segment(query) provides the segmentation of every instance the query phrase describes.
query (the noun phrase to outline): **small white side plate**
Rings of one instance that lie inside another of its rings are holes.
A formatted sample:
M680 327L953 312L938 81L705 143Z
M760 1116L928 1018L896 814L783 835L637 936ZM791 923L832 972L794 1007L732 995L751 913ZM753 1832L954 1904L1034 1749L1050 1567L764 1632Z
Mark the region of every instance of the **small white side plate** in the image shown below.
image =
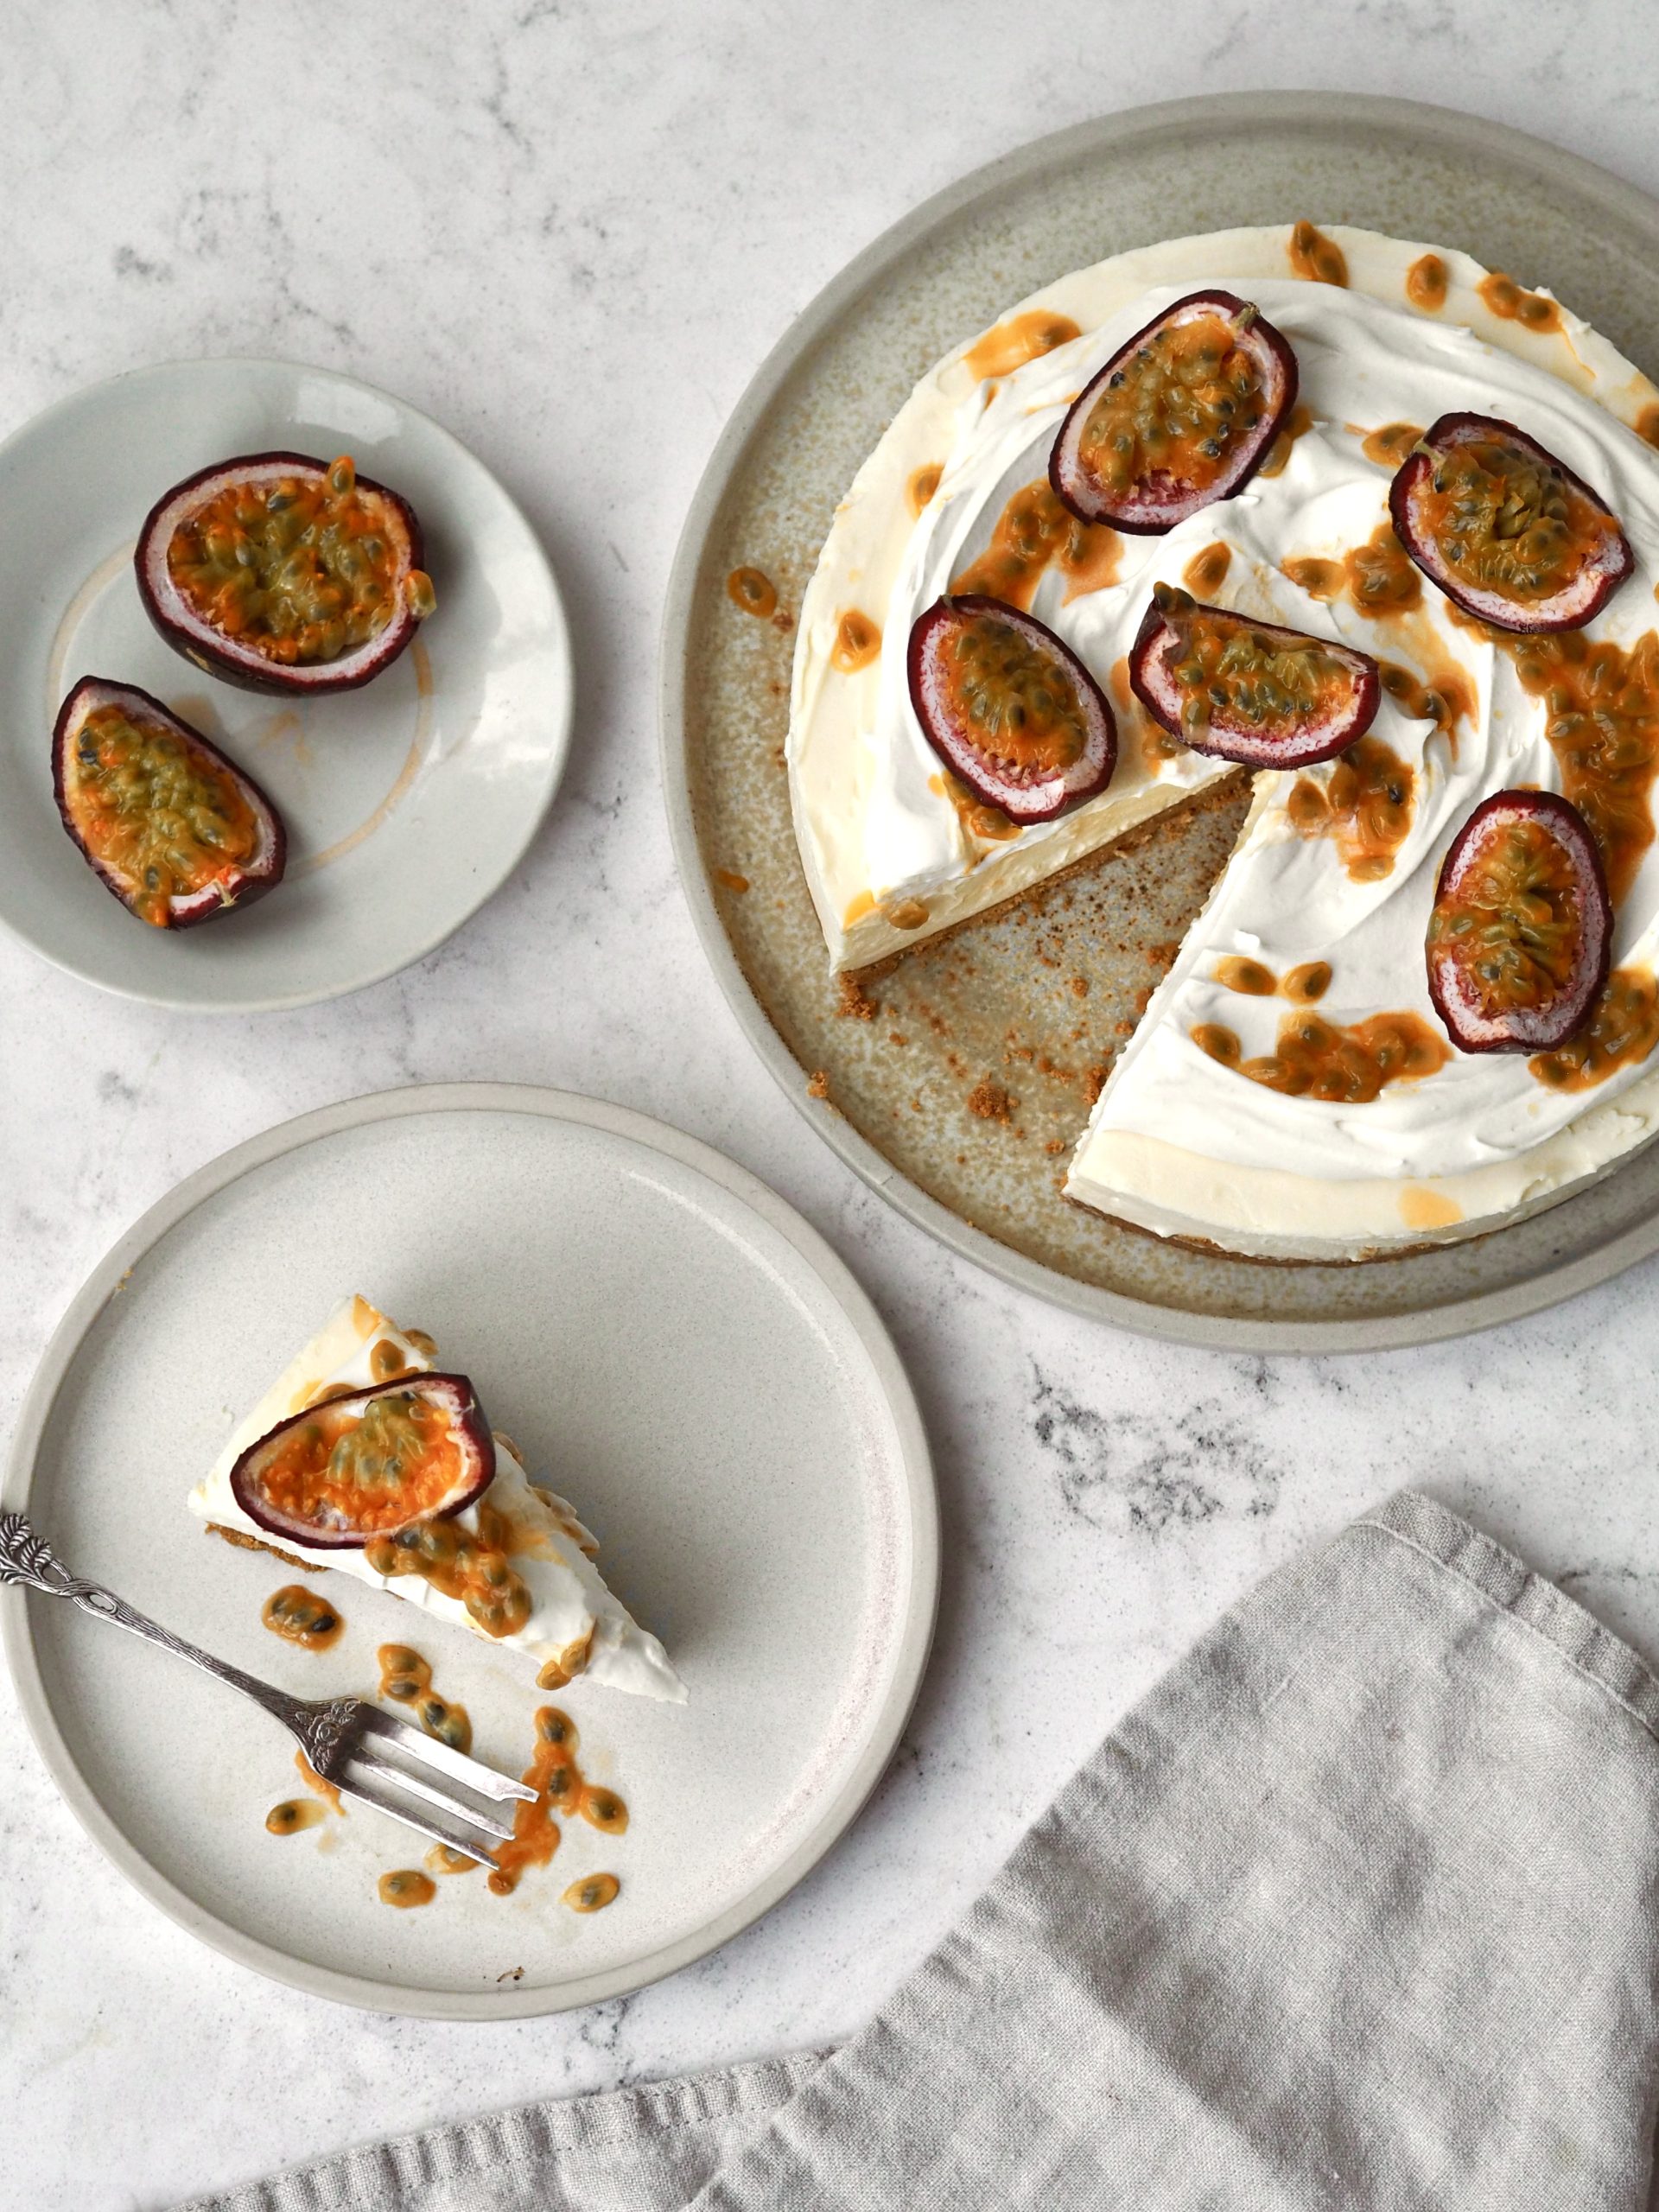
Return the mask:
M261 1627L260 1605L293 1571L211 1537L185 1512L184 1492L240 1413L347 1289L435 1335L444 1362L471 1374L491 1417L595 1527L612 1586L665 1641L691 1692L677 1708L577 1683L556 1697L579 1723L583 1770L624 1796L632 1821L620 1840L571 1821L556 1858L503 1900L476 1874L442 1878L431 1905L402 1912L378 1903L378 1874L421 1862L421 1840L366 1808L283 1839L264 1831L267 1808L297 1791L290 1742L268 1718L219 1684L61 1601L0 1591L5 1649L34 1735L72 1807L125 1874L183 1925L245 1964L311 1992L379 2010L472 2019L550 2012L631 1991L697 1958L762 1914L818 1860L854 1818L895 1746L925 1663L938 1584L937 1510L926 1443L899 1358L868 1299L819 1236L757 1180L706 1147L639 1115L566 1094L509 1086L451 1086L384 1094L302 1117L230 1153L182 1185L125 1236L78 1295L48 1348L25 1406L4 1489L69 1562L204 1646L305 1695L374 1689L378 1643L409 1639L433 1661L437 1687L470 1709L479 1756L516 1773L528 1762L539 1694L529 1666L343 1577L324 1583L348 1626L329 1653L295 1651ZM606 1869L624 1885L612 1907L582 1917L559 1901L571 1880Z
M442 943L501 884L526 849L556 788L569 744L573 692L566 625L555 580L531 529L500 484L444 429L398 399L343 376L283 363L232 359L149 367L76 394L35 418L0 448L0 924L50 960L87 981L138 1000L194 1010L243 1013L300 1006L359 988L402 968ZM143 611L131 572L131 550L148 509L170 485L218 458L281 448L326 458L350 451L362 472L404 493L421 518L439 610L395 665L363 690L313 702L251 694L200 673L161 640ZM261 783L285 817L290 838L287 880L259 905L184 933L158 931L137 921L103 888L62 828L52 792L50 731L64 693L87 673L139 684L200 728Z

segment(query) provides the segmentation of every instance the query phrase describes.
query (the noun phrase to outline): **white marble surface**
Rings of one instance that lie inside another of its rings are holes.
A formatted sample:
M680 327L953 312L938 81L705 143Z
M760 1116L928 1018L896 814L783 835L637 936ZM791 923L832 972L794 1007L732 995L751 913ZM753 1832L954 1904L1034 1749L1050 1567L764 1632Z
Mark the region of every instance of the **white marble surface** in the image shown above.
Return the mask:
M381 382L442 418L501 474L543 533L569 593L580 667L575 762L556 812L518 877L450 945L403 976L340 1005L255 1021L189 1020L100 997L0 943L0 1409L10 1418L50 1326L105 1246L174 1180L249 1133L342 1095L416 1080L485 1076L575 1086L662 1115L734 1154L803 1208L856 1268L890 1319L920 1389L940 1464L947 1550L939 1642L902 1757L847 1843L767 1921L700 1967L623 2004L503 2028L434 2026L348 2013L264 1984L199 1948L127 1890L59 1803L0 1681L0 2202L47 2212L145 2207L361 2139L505 2104L823 2043L854 2028L976 1891L1081 1755L1210 1619L1259 1573L1402 1481L1421 1481L1519 1546L1659 1659L1659 1586L1648 1499L1659 1417L1649 1398L1659 1270L1651 1265L1559 1312L1478 1340L1367 1362L1273 1362L1161 1350L1066 1318L980 1276L887 1212L827 1152L751 1058L703 966L674 880L654 775L654 650L661 593L681 516L723 418L766 346L853 251L931 190L1047 127L1147 99L1262 84L1346 86L1455 102L1554 137L1659 190L1648 88L1629 59L1651 29L1641 0L1583 0L1569 12L1482 0L1306 10L1166 0L1153 10L1053 0L1040 10L853 0L811 10L769 0L410 0L395 12L175 0L9 11L0 106L0 431L90 379L166 357L245 350L312 359Z

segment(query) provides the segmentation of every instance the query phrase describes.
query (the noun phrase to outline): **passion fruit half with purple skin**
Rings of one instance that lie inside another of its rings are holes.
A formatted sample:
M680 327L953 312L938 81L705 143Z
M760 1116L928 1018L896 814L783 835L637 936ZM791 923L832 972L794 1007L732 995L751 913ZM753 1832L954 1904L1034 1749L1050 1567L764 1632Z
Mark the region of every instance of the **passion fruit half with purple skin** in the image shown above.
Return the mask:
M416 1522L453 1517L486 1491L495 1472L495 1451L490 1427L467 1376L433 1372L412 1375L324 1400L283 1421L245 1450L232 1466L230 1483L237 1503L254 1523L274 1538L321 1549L357 1549Z
M1425 944L1430 996L1453 1043L1465 1052L1536 1052L1558 1048L1582 1026L1608 977L1613 911L1597 844L1583 816L1566 798L1537 790L1507 790L1493 794L1475 810L1452 842L1442 866Z
M143 922L168 930L187 929L249 905L282 881L288 844L283 821L265 792L204 736L145 690L90 676L79 679L63 702L54 729L54 789L65 828L105 887Z
M911 697L924 734L949 769L979 798L1020 824L1050 819L1103 789L1115 771L1117 750L1116 721L1104 694L1082 662L1053 632L1028 614L984 594L942 597L916 621L906 655Z
M1520 633L1553 632L1584 627L1633 571L1633 551L1618 519L1599 495L1541 445L1505 419L1452 412L1433 424L1391 480L1389 504L1395 532L1415 565L1460 609L1497 629Z
M1128 340L1087 385L1065 416L1051 452L1049 475L1055 494L1080 518L1135 534L1165 533L1195 512L1238 493L1255 473L1294 405L1300 378L1295 356L1287 339L1251 304L1220 289L1192 293L1174 303Z
M1130 687L1154 721L1194 751L1258 768L1297 768L1332 758L1355 742L1370 727L1381 698L1381 673L1376 661L1353 648L1195 601L1179 588L1159 584L1128 657Z
M205 468L163 494L145 520L134 556L138 590L149 618L166 641L200 668L228 682L260 691L315 696L345 691L369 683L399 657L436 603L416 514L401 495L357 474L349 455L329 461L279 451L232 459Z

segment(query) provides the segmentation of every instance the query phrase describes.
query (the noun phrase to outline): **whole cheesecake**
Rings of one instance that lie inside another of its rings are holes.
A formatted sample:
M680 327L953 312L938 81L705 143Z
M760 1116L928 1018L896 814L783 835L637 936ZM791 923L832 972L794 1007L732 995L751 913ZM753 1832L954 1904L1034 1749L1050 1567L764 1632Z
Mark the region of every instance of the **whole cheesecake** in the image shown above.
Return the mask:
M1649 800L1659 755L1659 390L1556 301L1447 250L1305 223L1189 238L1120 256L1049 285L930 372L893 420L839 509L800 613L787 752L796 834L834 969L866 969L1077 866L1154 817L1255 780L1239 843L1103 1086L1069 1168L1067 1197L1139 1228L1262 1259L1360 1260L1487 1231L1567 1195L1659 1131L1658 870ZM1137 476L1174 406L1181 467Z

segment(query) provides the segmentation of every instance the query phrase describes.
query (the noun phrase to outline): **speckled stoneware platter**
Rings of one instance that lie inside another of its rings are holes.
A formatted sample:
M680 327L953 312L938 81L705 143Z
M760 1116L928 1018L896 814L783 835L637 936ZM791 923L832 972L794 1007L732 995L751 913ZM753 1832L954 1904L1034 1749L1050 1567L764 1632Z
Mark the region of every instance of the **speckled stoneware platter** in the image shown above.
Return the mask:
M447 430L401 400L357 380L296 364L230 358L147 367L73 395L22 427L0 448L0 925L73 975L125 996L195 1011L242 1013L297 1007L357 989L396 971L443 942L502 883L526 849L556 791L569 747L573 690L567 626L556 583L533 531L502 486ZM150 506L168 487L218 459L275 450L354 457L361 473L404 493L419 515L439 606L405 653L363 689L315 699L250 693L202 672L163 643L143 613L131 570L135 539ZM86 673L141 687L197 728L260 784L284 817L289 836L286 879L257 905L182 932L139 923L100 884L62 828L53 793L51 733L61 698Z
M1365 1350L1447 1337L1552 1304L1659 1249L1659 1146L1635 1157L1603 1184L1529 1221L1468 1245L1357 1267L1266 1266L1163 1243L1063 1201L1058 1185L1093 1091L1231 849L1244 800L1157 826L1041 894L915 950L851 1006L832 981L791 835L784 753L795 614L837 501L891 416L937 357L1046 281L1125 249L1204 230L1311 219L1456 246L1530 284L1546 283L1641 365L1659 371L1659 205L1595 167L1499 125L1414 103L1323 93L1227 95L1136 110L1048 137L938 195L861 254L792 326L750 385L710 462L685 528L671 586L662 656L664 780L681 871L706 950L740 1019L769 1068L843 1159L912 1220L1007 1280L1079 1311L1162 1338L1241 1349ZM779 588L779 616L762 622L733 605L725 580L737 565L759 566ZM1013 1101L1006 1118L982 1119L968 1103L988 1077Z
M302 1695L373 1692L381 1641L411 1641L433 1663L435 1686L470 1711L478 1756L513 1773L529 1764L539 1693L531 1666L344 1577L320 1582L346 1622L344 1640L323 1654L288 1646L261 1625L260 1605L295 1570L212 1537L185 1510L184 1493L274 1375L351 1289L435 1337L444 1363L469 1373L490 1415L594 1528L611 1586L664 1641L690 1692L681 1707L576 1682L554 1697L578 1724L583 1773L623 1796L631 1821L620 1839L568 1821L556 1857L501 1898L477 1874L442 1878L429 1906L398 1912L378 1900L380 1872L421 1864L422 1841L365 1807L288 1836L265 1832L266 1809L298 1793L291 1741L259 1710L174 1659L61 1602L0 1589L4 1649L35 1739L73 1808L124 1873L181 1923L239 1962L313 1993L382 2011L467 2019L547 2012L620 1995L690 1962L759 1916L804 1875L854 1819L894 1747L921 1677L938 1586L936 1503L926 1441L898 1357L866 1296L817 1234L761 1184L708 1148L639 1115L563 1092L467 1084L382 1094L307 1116L238 1147L184 1183L124 1236L76 1297L48 1348L23 1409L3 1490L66 1560L195 1642ZM614 1904L584 1917L560 1902L573 1880L601 1871L622 1882Z

